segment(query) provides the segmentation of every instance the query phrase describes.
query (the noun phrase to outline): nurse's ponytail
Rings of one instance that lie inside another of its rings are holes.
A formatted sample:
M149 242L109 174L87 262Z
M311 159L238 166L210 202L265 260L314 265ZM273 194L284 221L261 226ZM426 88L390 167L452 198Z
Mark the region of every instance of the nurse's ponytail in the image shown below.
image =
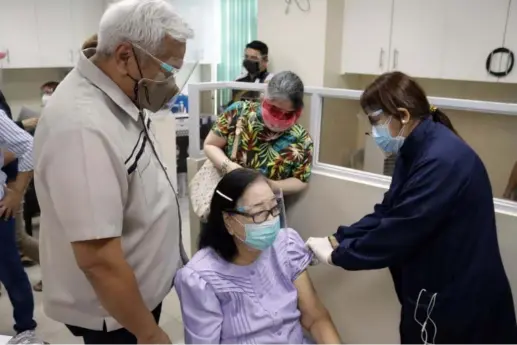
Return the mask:
M403 113L399 109L403 108L407 110L413 120L423 120L431 117L434 122L440 123L459 136L447 115L435 107L431 106L423 89L418 83L407 75L401 72L390 72L380 76L371 83L365 90L361 96L360 103L364 113L370 114L379 110L400 120Z
M433 121L436 122L440 123L449 129L457 135L459 136L459 135L452 124L451 120L449 118L446 114L436 107L434 106L430 106L430 110L432 117Z

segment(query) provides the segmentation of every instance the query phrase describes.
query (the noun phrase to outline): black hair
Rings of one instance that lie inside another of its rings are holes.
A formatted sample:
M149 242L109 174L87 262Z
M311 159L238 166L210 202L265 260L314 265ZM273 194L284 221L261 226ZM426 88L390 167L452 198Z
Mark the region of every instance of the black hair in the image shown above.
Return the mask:
M223 212L235 210L238 201L250 185L263 177L258 171L254 170L241 168L232 171L224 176L218 184L215 190L223 194L231 200L231 201L215 192L212 198L210 206L210 212L207 223L202 225L197 248L202 249L207 247L211 248L225 260L231 262L236 256L238 251L232 235L230 235L224 221Z
M59 82L55 81L49 81L45 83L40 87L40 89L49 88L53 88L51 89L55 90L59 84Z
M269 50L267 45L261 41L255 40L246 45L246 48L256 50L260 52L263 58L267 58Z
M6 113L8 117L12 119L12 114L11 109L2 91L0 89L0 110L2 110Z

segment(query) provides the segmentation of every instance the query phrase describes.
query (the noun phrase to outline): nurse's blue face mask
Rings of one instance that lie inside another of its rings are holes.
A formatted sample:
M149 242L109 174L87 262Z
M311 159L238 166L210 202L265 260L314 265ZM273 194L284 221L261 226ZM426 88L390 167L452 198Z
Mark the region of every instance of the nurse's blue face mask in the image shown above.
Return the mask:
M390 130L389 125L394 117L390 116L384 123L380 124L376 124L372 126L372 136L378 146L382 150L386 153L393 154L398 154L405 141L405 137L402 135L405 129L405 125L403 125L399 132L397 136L393 137ZM383 110L378 110L368 115L368 117L373 118L381 116Z

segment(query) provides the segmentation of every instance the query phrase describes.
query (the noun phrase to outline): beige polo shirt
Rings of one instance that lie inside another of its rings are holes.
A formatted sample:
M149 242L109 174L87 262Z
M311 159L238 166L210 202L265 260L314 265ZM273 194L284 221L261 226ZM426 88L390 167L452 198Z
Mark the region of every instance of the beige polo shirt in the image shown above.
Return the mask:
M158 306L171 289L176 270L182 265L183 248L181 241L179 212L173 191L150 145L155 139L151 118L147 114L140 116L137 108L115 83L82 54L77 66L59 86L43 111L34 140L35 184L41 210L40 231L40 256L44 286L44 310L49 317L63 323L101 331L105 321L108 332L122 327L102 306L84 274L78 267L71 246L71 242L121 237L126 260L133 269L144 301L151 311ZM143 123L150 129L150 141L145 134ZM91 55L95 51L89 50L86 54Z

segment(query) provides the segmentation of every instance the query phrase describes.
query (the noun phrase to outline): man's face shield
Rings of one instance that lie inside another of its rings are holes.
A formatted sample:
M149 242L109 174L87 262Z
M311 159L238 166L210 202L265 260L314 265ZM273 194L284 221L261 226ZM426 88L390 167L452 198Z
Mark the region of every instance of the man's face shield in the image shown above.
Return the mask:
M171 109L175 102L177 97L184 91L184 88L190 78L197 67L199 63L201 55L198 51L188 52L189 60L186 61L182 58L172 57L165 61L161 60L136 44L133 44L133 46L150 58L158 69L153 79L141 78L153 87L162 84L168 85L167 88L173 88L170 92L171 96L165 102L162 107L162 109ZM146 98L150 98L149 94Z

